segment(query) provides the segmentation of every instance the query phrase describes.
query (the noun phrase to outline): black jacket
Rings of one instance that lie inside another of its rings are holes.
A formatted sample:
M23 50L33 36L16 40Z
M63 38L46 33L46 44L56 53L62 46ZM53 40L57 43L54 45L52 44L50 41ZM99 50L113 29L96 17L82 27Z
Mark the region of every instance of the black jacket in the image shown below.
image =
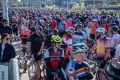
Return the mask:
M4 50L4 52L1 60L1 55L2 43L0 43L0 62L9 62L11 60L9 59L15 58L16 54L15 50L13 46L14 45L8 44L7 44Z

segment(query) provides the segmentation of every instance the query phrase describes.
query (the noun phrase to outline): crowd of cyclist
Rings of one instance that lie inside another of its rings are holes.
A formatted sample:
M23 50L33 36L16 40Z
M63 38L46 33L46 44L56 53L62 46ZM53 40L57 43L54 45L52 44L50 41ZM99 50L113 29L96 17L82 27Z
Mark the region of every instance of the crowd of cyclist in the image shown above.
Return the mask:
M119 28L120 24L120 18L118 13L107 13L103 12L99 14L100 13L84 12L77 12L57 11L37 10L15 9L10 9L9 12L9 26L7 20L3 19L1 24L0 31L1 35L6 35L3 33L7 33L9 34L10 42L17 41L21 40L23 48L26 47L28 55L33 54L35 59L37 63L35 67L36 71L35 77L36 77L40 80L42 80L42 76L40 74L39 66L41 62L43 55L46 63L47 69L47 79L45 80L52 80L55 78L53 77L58 77L62 79L60 80L78 80L89 79L93 79L93 74L91 73L91 69L88 63L84 61L87 58L88 52L89 54L96 50L97 57L98 58L96 59L101 61L99 68L100 71L104 72L104 67L109 58L112 58L112 62L114 65L114 70L113 70L116 75L120 75L120 49L119 51L120 45L119 46L120 38L120 32ZM88 46L90 44L87 42L91 40L94 40L95 43L92 47ZM104 75L99 75L101 76L101 80L104 80ZM118 80L120 79L114 78L114 80ZM71 56L71 60L70 58L69 56Z

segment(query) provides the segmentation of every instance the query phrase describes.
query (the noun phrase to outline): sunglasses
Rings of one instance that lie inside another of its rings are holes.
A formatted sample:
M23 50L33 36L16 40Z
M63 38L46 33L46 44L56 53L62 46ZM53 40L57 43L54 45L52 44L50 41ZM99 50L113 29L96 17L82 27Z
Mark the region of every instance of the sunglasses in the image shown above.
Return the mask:
M10 40L10 38L6 38L6 40Z
M7 24L9 23L5 23L3 24Z
M56 42L59 44L60 44L60 42Z

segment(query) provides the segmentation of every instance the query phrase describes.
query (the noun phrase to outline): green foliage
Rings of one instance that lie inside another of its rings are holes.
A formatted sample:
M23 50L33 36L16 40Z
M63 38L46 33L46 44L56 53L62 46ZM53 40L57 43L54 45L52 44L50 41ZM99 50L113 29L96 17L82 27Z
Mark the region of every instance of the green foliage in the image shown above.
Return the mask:
M72 9L74 10L75 9L84 9L85 7L85 5L83 1L82 3L73 5Z

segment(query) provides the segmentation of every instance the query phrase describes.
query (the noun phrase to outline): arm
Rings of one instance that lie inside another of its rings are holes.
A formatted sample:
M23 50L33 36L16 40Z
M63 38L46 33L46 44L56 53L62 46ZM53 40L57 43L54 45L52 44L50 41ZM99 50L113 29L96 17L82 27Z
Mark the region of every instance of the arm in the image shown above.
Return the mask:
M120 70L120 55L116 64L116 65Z
M38 55L40 55L44 49L44 43L43 41L40 49L38 53Z
M105 44L106 49L106 53L104 59L105 60L107 60L108 56L109 58L110 48L110 41L108 40Z
M114 39L114 46L113 44L114 50L116 46L118 41L117 39Z
M27 52L29 52L30 54L31 50L31 42L27 42Z
M97 44L94 44L94 45L90 51L90 52L94 51L97 47Z
M49 52L50 51L46 50L44 55L45 57L45 59L46 65L49 71L51 72L52 69L50 65Z
M63 67L64 61L64 51L63 49L62 54L61 61L59 65L59 69L61 69Z
M10 51L11 55L8 59L7 61L9 64L10 59L15 58L16 54L14 47L12 45L9 47L11 52Z

